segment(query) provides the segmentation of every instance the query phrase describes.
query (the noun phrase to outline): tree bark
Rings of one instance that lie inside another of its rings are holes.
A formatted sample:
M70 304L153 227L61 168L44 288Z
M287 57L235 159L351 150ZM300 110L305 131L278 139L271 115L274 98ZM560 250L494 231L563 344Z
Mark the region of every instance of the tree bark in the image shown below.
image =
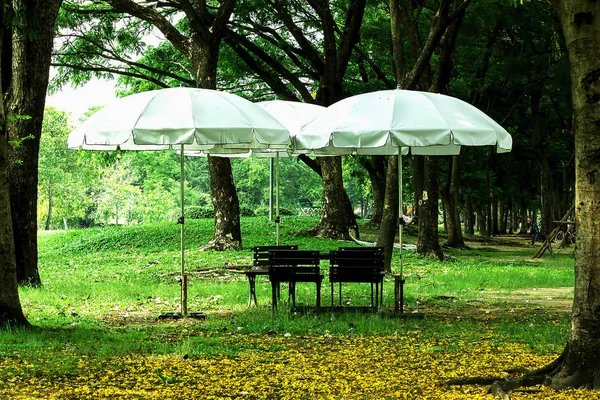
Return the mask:
M527 209L525 199L522 193L521 192L520 205L520 225L519 234L526 235L528 231L528 224Z
M386 271L391 271L391 261L396 230L398 226L399 210L398 212L399 203L398 190L399 192L398 181L398 156L391 156L388 160L388 166L386 180L386 190L384 202L384 209L377 240L377 246L384 247L385 251L385 267Z
M600 352L600 170L600 136L597 131L600 124L600 34L600 2L585 0L554 0L553 4L560 20L569 55L572 97L574 117L576 185L575 192L575 201L577 232L577 242L575 252L575 286L571 325L564 361L551 382L553 388L578 387L587 387L600 390L600 363L597 356Z
M143 20L153 25L163 33L167 40L187 58L190 63L197 87L207 89L216 89L216 72L220 45L226 33L227 26L236 4L236 0L221 1L217 10L211 13L204 2L185 2L180 7L188 19L191 33L187 36L176 28L167 18L151 6L146 7L133 0L107 0L115 12L126 13ZM212 202L215 212L215 226L214 239L204 247L217 250L232 249L238 249L242 248L239 209L239 202L232 175L230 162L228 158L208 157Z
M210 180L211 199L215 214L214 219L214 239L203 248L220 251L227 250L238 250L242 248L242 243L239 200L233 177L230 158L216 157L208 157L209 176ZM220 38L212 36L209 38L205 37L201 40L195 40L188 53L198 87L208 89L216 89L217 64L219 51Z
M464 218L465 220L464 225L464 229L465 235L469 236L473 236L474 234L474 227L475 223L474 221L475 217L474 216L473 206L472 202L468 201L464 203Z
M238 197L233 184L233 176L231 166L229 159L220 157L209 157L209 171L211 186L211 198L215 213L214 222L215 232L213 241L206 247L217 250L237 250L241 249L242 243L240 227L240 211Z
M555 207L554 197L555 193L554 184L555 171L551 166L546 150L546 142L543 138L543 133L545 130L543 126L543 117L540 113L540 103L542 94L540 87L534 87L531 92L531 101L532 137L540 176L541 212L541 224L540 231L544 234L550 234L554 227L554 205Z
M52 191L52 187L51 183L49 183L48 192L48 207L45 225L45 230L49 230L50 228L52 215L53 205Z
M446 190L444 205L445 209L448 238L446 244L447 247L463 249L467 248L462 234L459 209L458 207L460 198L460 167L459 156L451 156L450 161L448 183Z
M385 156L372 156L368 158L363 158L364 162L360 162L364 166L368 173L373 193L374 211L369 224L374 227L379 227L382 220L386 186L385 184L386 180L385 167Z
M438 158L434 156L424 156L424 180L423 191L420 197L419 204L419 233L417 247L417 252L424 256L435 257L443 261L443 253L439 244L438 237L438 217L439 213L438 198L439 162Z
M323 188L322 205L320 221L315 229L317 236L326 238L348 240L350 239L349 230L352 224L347 212L347 204L343 195L345 193L343 185L341 169L341 157L324 157L319 160L321 167L323 182Z
M8 140L7 133L4 127L6 121L2 96L0 99L0 328L11 326L30 326L23 313L19 297L15 256L14 239L12 225L8 171ZM0 0L0 21L4 21L4 0ZM2 54L4 30L0 28L0 52ZM0 77L3 72L0 66Z
M52 49L53 45L55 23L62 0L50 0L42 2L31 0L14 0L12 4L15 12L28 26L13 30L12 50L13 60L10 88L6 98L7 116L16 117L8 126L8 139L21 143L9 149L9 164L8 171L10 183L10 196L18 283L36 286L41 285L37 262L38 251L37 246L37 201L38 179L38 157Z

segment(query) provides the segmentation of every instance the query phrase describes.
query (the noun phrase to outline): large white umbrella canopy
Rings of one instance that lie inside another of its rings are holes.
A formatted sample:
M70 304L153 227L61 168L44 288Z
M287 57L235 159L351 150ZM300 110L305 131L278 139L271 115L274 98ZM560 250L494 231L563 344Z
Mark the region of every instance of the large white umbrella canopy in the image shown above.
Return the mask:
M477 108L459 99L441 94L396 89L373 92L350 97L333 104L301 130L295 137L294 150L300 152L342 153L391 155L398 154L398 147L409 148L413 154L436 155L448 155L459 154L461 146L482 146L495 145L498 152L509 152L512 147L512 139L506 130Z
M289 131L267 112L250 101L233 94L207 89L185 88L170 88L139 93L119 99L103 108L85 121L70 134L67 147L74 149L79 148L95 150L119 149L126 150L162 150L185 145L185 150L197 150L212 153L226 152L228 148L238 151L242 149L287 149L289 145Z
M330 106L312 121L305 125L293 140L294 152L316 155L364 154L375 155L398 155L399 195L399 216L402 217L402 155L409 151L413 154L426 155L458 155L462 146L495 146L499 153L511 152L512 146L512 138L509 133L491 118L472 105L454 97L433 93L397 89L372 92L349 97ZM402 254L402 224L399 228L400 254L400 276L402 281L403 258Z
M279 159L281 155L286 156L291 156L291 139L300 131L301 127L313 119L323 111L326 107L307 103L279 100L270 100L254 103L262 108L288 130L288 145L284 146L278 145L276 146L272 145L268 147L262 146L254 146L250 148L242 146L219 146L215 148L207 150L190 149L186 148L184 152L185 156L205 156L209 154L221 157L238 158L249 157L253 155L260 158L268 158L275 159L275 164L276 208L276 244L279 245L279 226L280 222L279 209Z
M184 223L184 155L186 151L195 151L204 154L224 155L245 153L257 148L266 151L288 150L290 145L289 130L258 105L233 94L207 89L185 88L170 88L139 93L119 99L100 110L85 121L69 135L67 145L68 149L102 150L158 150L177 149L180 153L181 181L181 259L182 293L181 311L183 315L187 315L187 276L185 272Z
M255 103L260 106L287 128L292 136L296 136L302 127L320 115L326 108L322 106L314 104L299 102L280 100L271 100Z
M281 123L289 130L291 137L297 136L303 126L314 119L324 111L325 107L318 105L308 103L279 100L272 100L255 103L264 109ZM275 177L276 195L276 231L277 245L279 245L279 224L280 220L279 209L279 155L284 152L276 150L274 152L270 150L266 152L256 153L263 156L270 156L274 155L276 159Z

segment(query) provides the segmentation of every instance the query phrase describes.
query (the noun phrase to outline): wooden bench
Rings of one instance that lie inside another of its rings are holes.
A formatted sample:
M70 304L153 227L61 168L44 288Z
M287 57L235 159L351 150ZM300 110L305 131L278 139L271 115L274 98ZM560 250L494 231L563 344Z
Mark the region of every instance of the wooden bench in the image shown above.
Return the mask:
M249 285L249 294L248 307L252 306L252 301L254 301L254 305L257 305L256 289L255 284L257 275L269 275L269 251L276 250L298 250L298 245L291 245L289 246L258 246L254 247L254 251L253 266L248 270L243 273L248 277ZM278 288L278 295L279 293L279 286Z
M275 250L269 252L269 277L272 287L272 308L274 312L277 308L278 290L280 283L285 282L289 282L289 293L292 303L292 309L296 309L296 303L295 288L297 282L312 282L316 284L316 306L317 312L320 308L320 300L321 284L324 277L320 272L319 264L320 262L320 254L318 251L302 250Z
M330 252L330 260L331 264L329 278L331 285L331 307L333 312L335 304L334 299L334 284L339 282L339 304L342 305L342 283L346 282L371 283L371 306L374 311L378 310L379 305L382 301L383 285L383 280L385 275L384 264L384 253L383 248L344 248L339 250Z

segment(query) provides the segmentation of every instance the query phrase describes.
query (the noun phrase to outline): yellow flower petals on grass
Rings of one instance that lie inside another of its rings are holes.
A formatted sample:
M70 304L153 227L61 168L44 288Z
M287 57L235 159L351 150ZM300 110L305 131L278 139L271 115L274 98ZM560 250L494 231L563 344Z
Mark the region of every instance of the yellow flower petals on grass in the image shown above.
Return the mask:
M334 337L323 340L322 336L276 338L251 335L236 335L222 340L246 345L247 350L235 356L190 357L139 355L112 358L100 365L90 357L80 359L77 364L80 374L60 376L31 375L31 366L13 357L0 359L0 369L6 378L0 382L0 398L29 399L264 399L493 399L486 386L447 386L448 379L467 377L494 376L500 372L516 368L534 369L551 362L557 355L540 356L518 344L496 346L486 339L476 344L466 342L421 340L411 336L370 336ZM511 393L512 399L600 399L600 393L580 390L557 391L541 386Z

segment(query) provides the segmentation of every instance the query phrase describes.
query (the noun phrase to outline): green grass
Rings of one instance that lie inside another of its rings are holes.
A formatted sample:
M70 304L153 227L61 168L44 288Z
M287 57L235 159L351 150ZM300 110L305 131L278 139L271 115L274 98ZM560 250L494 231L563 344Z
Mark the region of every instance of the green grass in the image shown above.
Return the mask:
M77 360L83 357L94 359L99 369L115 355L148 354L203 356L234 355L253 351L252 343L243 339L255 336L308 335L410 335L415 331L420 337L448 341L447 351L452 349L452 343L481 340L482 336L499 343L522 343L541 354L556 352L565 345L569 313L514 298L516 292L538 288L573 287L573 257L570 249L536 260L530 259L536 250L513 240L513 245L473 242L471 251L448 251L455 261L441 262L407 253L404 261L405 295L408 312L417 311L426 313L425 319L391 317L390 308L393 304L393 278L388 278L385 286L384 313L379 315L352 313L299 314L287 312L285 301L274 316L269 306L270 284L263 276L257 280L258 308L247 308L248 285L245 275L231 272L226 266L251 264L253 245L275 244L274 225L264 218L242 218L242 227L245 250L228 252L198 251L212 238L213 220L186 220L186 265L190 275L188 310L207 312L207 320L159 321L155 317L165 311L179 311L180 287L176 280L180 270L179 245L179 225L167 223L127 227L111 227L50 233L39 232L39 262L43 288L22 288L20 294L24 312L37 329L30 331L0 331L0 357L16 357L31 365L31 376L48 376L72 373L77 370ZM298 244L300 248L326 251L350 244L298 233L315 225L317 218L288 218L282 220L281 244ZM345 299L355 304L369 304L368 285L355 284L344 287ZM298 284L298 302L308 304L314 303L314 288ZM329 304L329 285L326 279L322 294L323 305ZM393 259L393 270L400 268L397 251ZM568 299L571 295L566 291L561 297ZM0 371L0 378L9 371Z

